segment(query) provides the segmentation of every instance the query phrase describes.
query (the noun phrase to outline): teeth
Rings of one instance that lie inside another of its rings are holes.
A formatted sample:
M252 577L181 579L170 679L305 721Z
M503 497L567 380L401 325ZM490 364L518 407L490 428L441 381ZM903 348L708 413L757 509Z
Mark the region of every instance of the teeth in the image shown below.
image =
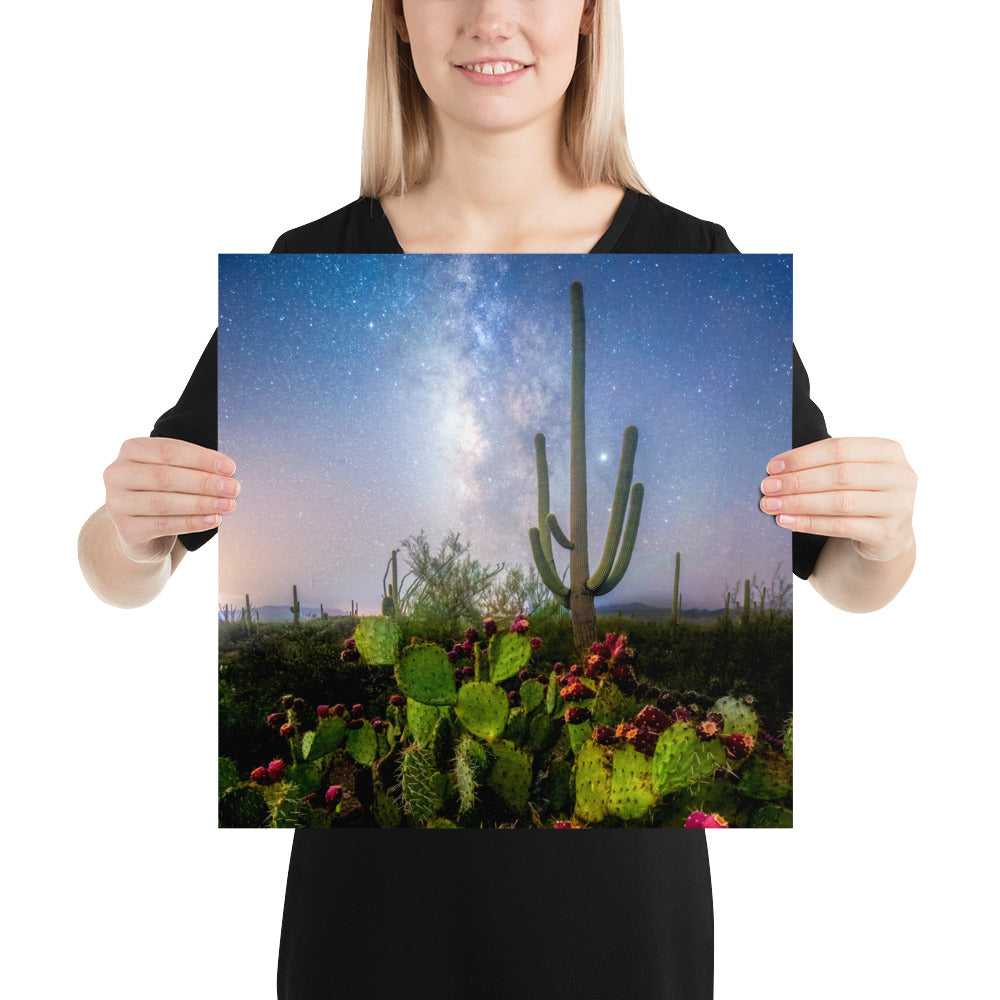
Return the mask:
M510 62L502 62L500 63L485 63L465 66L463 67L484 75L500 75L524 68L522 64Z

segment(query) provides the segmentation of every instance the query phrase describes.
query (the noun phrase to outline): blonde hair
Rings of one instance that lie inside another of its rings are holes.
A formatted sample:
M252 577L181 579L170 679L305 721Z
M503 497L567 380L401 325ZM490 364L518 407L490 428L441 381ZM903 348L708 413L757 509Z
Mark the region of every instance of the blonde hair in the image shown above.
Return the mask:
M373 0L370 29L362 148L361 197L399 195L428 177L431 160L429 100L417 77L408 44L399 37L394 18L394 0ZM629 153L624 116L624 67L622 33L618 0L596 0L592 33L579 36L577 67L564 98L564 141L582 185L588 187L604 182L649 193L639 176Z

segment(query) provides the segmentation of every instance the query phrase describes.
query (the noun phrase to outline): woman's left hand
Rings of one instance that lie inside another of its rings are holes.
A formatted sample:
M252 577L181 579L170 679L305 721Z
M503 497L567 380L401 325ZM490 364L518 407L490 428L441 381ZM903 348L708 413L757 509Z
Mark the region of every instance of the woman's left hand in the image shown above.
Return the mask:
M760 509L776 517L778 524L793 531L851 539L855 552L864 559L886 563L909 551L915 544L912 525L912 516L917 477L896 441L878 438L845 437L824 439L774 456L766 467L769 476L762 481Z

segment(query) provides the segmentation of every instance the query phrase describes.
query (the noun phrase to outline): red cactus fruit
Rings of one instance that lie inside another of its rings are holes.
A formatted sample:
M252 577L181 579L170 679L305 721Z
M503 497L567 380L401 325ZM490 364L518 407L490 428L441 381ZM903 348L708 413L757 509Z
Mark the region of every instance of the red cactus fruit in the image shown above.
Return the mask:
M446 655L450 663L455 664L460 657L460 650L457 648L453 648L447 651Z
M528 619L523 614L519 612L513 621L510 627L510 632L523 635L529 630L530 626Z
M267 718L267 724L273 728L278 728L287 721L287 713L283 712L278 712L276 713L271 713Z
M340 801L343 796L343 786L339 785L332 785L327 790L325 794L325 801L329 804L335 804Z
M611 649L603 642L598 641L592 644L589 650L589 654L598 656L603 660L609 659L611 655Z
M522 668L518 673L519 678L523 681L527 679L531 676L529 670L526 668Z
M696 728L696 732L699 738L704 741L710 740L716 736L720 735L720 730L718 725L712 720L706 719L699 724Z
M720 730L724 727L724 718L722 714L717 712L711 712L706 715L705 719L708 721L714 722Z
M357 662L360 658L360 652L356 649L344 649L341 653L341 660L344 662Z
M460 646L463 653L467 656L471 656L474 652L474 643L467 639Z
M542 645L542 639L537 636L530 638L530 644L532 651L536 651L540 649Z
M347 723L347 728L356 730L363 727L364 721L362 718L355 718Z
M352 637L348 637L343 644L346 649L356 649L356 640Z
M565 709L564 716L566 722L572 724L578 724L590 718L591 714L589 708L578 706L570 706Z
M553 664L553 670L558 674L565 670L565 665L560 661Z
M372 727L377 733L387 728L387 722L377 715L372 721Z
M548 680L548 675L543 673L538 673L535 678L541 683L545 684Z
M352 717L363 717L364 713L364 706L360 703L356 703L352 705L350 710Z
M754 745L754 737L748 733L733 733L721 737L721 740L726 750L726 753L729 758L738 760L747 757L751 751Z
M466 677L470 677L474 676L475 670L474 665L470 664L466 664L462 669L462 675Z
M284 708L291 708L293 704L295 696L291 694L287 694L281 697L281 703Z
M317 708L317 716L320 718L325 718L329 716L330 706L326 705L318 705Z
M484 632L486 637L489 638L496 634L497 630L497 622L491 617L484 620L483 625Z
M344 716L346 709L343 703L337 703L330 709L330 713L335 716Z
M392 694L389 699L390 704L397 706L405 705L405 697L401 695L397 694Z
M594 693L590 688L577 681L573 681L560 691L561 696L568 701L592 697Z
M466 640L474 644L475 642L479 641L479 634L477 630L473 628L470 628L466 630L465 636Z
M728 828L728 824L724 818L718 813L714 813L710 815L700 810L694 810L689 816L685 822L685 828L700 828L704 829L713 828Z
M578 676L582 674L582 668L577 664L573 664L569 669L569 673L575 676Z
M463 676L463 668L459 667L455 667L453 670L453 675L456 680L460 680Z
M299 713L304 713L307 707L307 702L303 699L299 697L294 699L292 706L293 710Z
M567 821L554 821L552 827L554 829L562 829L573 828L572 822Z
M281 726L279 732L283 738L290 738L294 733L294 725L289 722Z
M650 729L658 735L670 726L670 717L661 709L652 705L647 705L637 713L634 720L636 724L641 727Z
M269 780L269 773L267 768L263 767L257 767L252 771L250 776L251 780L257 783L262 783Z
M670 717L673 722L685 722L689 720L691 716L690 710L683 706L679 706L670 713Z
M626 652L627 636L622 634L607 633L603 644L609 649L611 658L617 658L621 656Z
M518 706L521 702L520 692L517 690L509 690L507 694L508 701L511 706Z
M273 759L267 767L268 776L273 781L280 781L285 773L286 765L284 761L280 759Z
M641 727L630 740L630 741L638 750L648 757L653 756L659 739L659 733L647 727Z
M595 657L590 657L587 664L583 670L583 676L594 679L598 678L601 674L604 663Z
M592 733L592 737L595 743L602 745L609 745L615 743L615 732L610 726L602 725L595 727Z

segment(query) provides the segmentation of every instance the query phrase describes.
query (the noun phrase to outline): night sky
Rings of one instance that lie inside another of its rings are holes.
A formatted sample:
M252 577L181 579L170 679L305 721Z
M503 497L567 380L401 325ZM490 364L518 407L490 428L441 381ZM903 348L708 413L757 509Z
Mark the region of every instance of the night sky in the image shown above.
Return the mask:
M533 565L527 531L538 518L533 435L546 434L552 509L569 532L571 282L582 282L586 323L586 405L590 571L601 559L625 427L633 422L640 430L633 481L644 482L645 495L635 552L623 581L598 603L635 601L670 607L675 550L682 552L681 585L684 608L719 608L729 587L747 576L769 583L776 567L791 581L791 535L757 508L767 460L791 446L792 364L792 257L787 255L446 254L219 255L219 450L235 459L243 493L220 529L220 603L290 604L293 582L303 606L348 609L354 599L364 613L379 613L386 560L403 539L424 529L433 549L454 528L481 562ZM568 565L568 553L553 543L559 573Z

